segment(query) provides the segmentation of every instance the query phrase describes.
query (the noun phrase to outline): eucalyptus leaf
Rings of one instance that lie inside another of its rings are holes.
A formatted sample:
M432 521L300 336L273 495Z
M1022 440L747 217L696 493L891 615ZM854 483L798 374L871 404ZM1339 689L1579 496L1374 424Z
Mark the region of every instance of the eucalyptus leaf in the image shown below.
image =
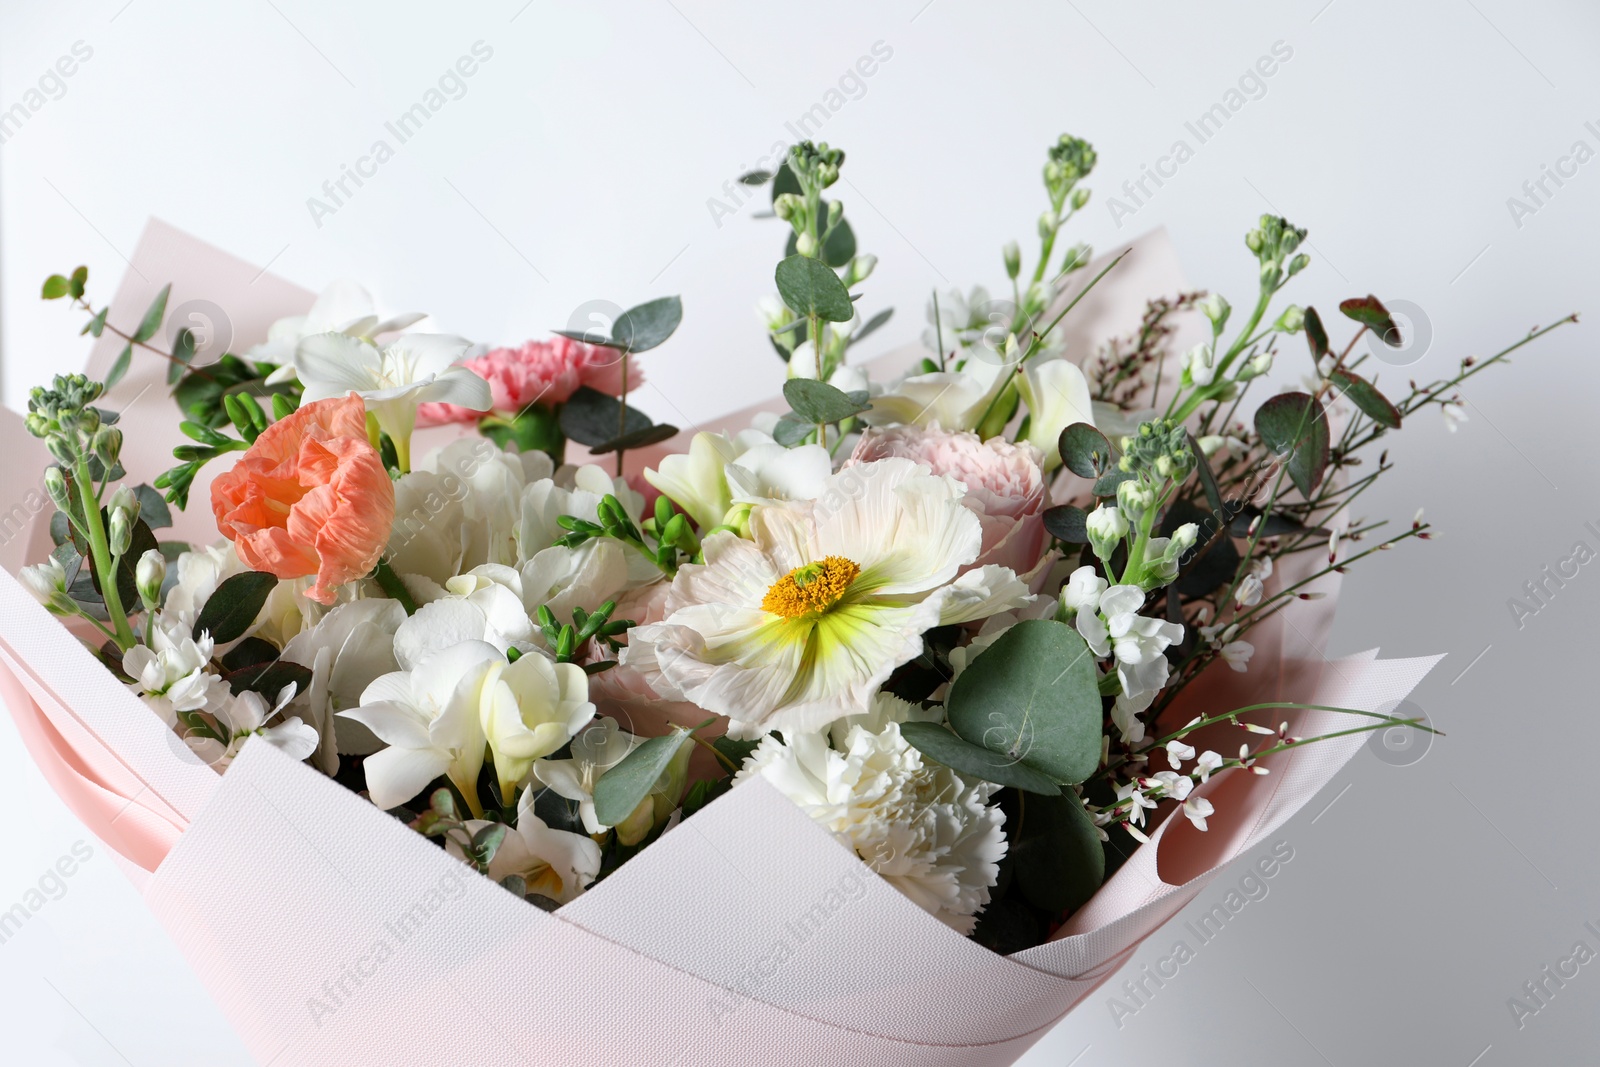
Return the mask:
M1192 434L1189 434L1189 445L1196 462L1197 475L1217 523L1222 522L1227 514L1227 508L1218 483L1209 461Z
M1288 475L1301 493L1309 497L1320 483L1328 463L1330 444L1330 434L1325 412L1320 402L1309 394L1295 392L1276 395L1265 402L1255 413L1255 428L1263 444L1280 457L1287 456Z
M193 626L193 633L195 637L208 630L215 644L224 644L240 638L254 621L278 581L277 577L268 573L251 571L234 575L221 583L206 602Z
M149 306L140 324L132 336L134 342L146 342L156 335L165 316L167 302L171 287L170 283L163 287Z
M629 352L638 353L653 349L667 340L681 323L683 311L680 296L669 296L650 301L630 309L617 318L612 327L612 336Z
M600 824L614 826L624 821L651 792L683 744L690 743L688 730L675 729L673 733L646 740L601 776L594 787L595 815Z
M58 299L68 295L70 291L70 281L63 275L56 274L47 277L41 288L41 298L48 300Z
M1037 794L1058 795L1061 788L1049 775L1019 760L966 741L939 724L927 722L907 722L900 725L901 734L907 742L927 757L968 777L1013 787Z
M834 424L867 410L871 406L864 391L847 393L825 382L806 378L791 378L783 384L784 397L798 417L814 425L819 423Z
M1387 309L1376 296L1369 295L1363 298L1352 298L1341 302L1340 309L1346 316L1372 330L1385 343L1393 347L1398 347L1404 342L1400 331Z
M1092 425L1080 422L1068 426L1061 432L1057 446L1064 464L1072 473L1087 479L1096 480L1109 469L1111 461L1111 446L1106 437Z
M1098 767L1101 749L1102 705L1095 675L1095 658L1077 631L1064 623L1044 619L1019 622L973 659L951 687L946 710L955 732L969 742L1028 765L1063 783L1081 782Z
M1117 487L1123 482L1135 478L1135 474L1117 469L1112 469L1097 479L1093 488L1093 493L1098 497L1116 497Z
M1042 517L1046 531L1058 540L1068 544L1088 544L1089 540L1086 527L1087 513L1083 508L1073 505L1060 505L1044 510Z
M182 328L176 334L173 341L172 359L167 366L167 382L169 386L176 385L183 377L186 369L193 361L196 351L196 343L193 333L187 328Z
M132 490L140 505L139 516L152 530L167 528L172 525L172 516L168 504L159 492L147 484L136 485Z
M1306 307L1304 314L1304 329L1314 364L1330 352L1328 335L1319 315L1313 307Z
M775 272L776 285L786 305L799 316L815 315L825 321L846 322L854 316L854 307L848 290L833 269L820 260L798 255L792 255L779 262Z
M888 322L893 314L893 308L886 308L867 319L851 338L851 343L855 344L869 336Z
M597 455L616 451L640 448L665 441L677 435L680 430L674 425L659 423L632 432L591 447L590 452Z
M654 424L647 415L628 406L623 417L623 404L618 399L583 385L562 406L559 419L560 430L567 437L587 446L602 445L619 437L642 432Z
M1058 792L1050 797L1027 797L1011 849L1015 857L1014 878L1024 898L1036 907L1056 915L1081 907L1100 887L1104 879L1105 863L1104 850L1095 825L1076 794Z
M625 350L626 346L623 342L614 339L607 334L591 331L553 330L558 335L576 341L596 346L608 347Z
M816 431L815 423L808 423L791 413L782 416L774 426L773 435L777 443L787 448L791 448L801 444Z
M246 666L222 675L235 695L248 691L256 692L271 703L286 686L293 683L297 694L306 692L312 683L312 671L300 664L280 659Z
M104 383L107 390L113 388L126 374L131 365L133 350L132 343L126 343L108 371Z
M1370 382L1351 371L1340 368L1331 374L1331 379L1359 410L1380 425L1390 429L1398 429L1401 424L1401 415L1397 408Z

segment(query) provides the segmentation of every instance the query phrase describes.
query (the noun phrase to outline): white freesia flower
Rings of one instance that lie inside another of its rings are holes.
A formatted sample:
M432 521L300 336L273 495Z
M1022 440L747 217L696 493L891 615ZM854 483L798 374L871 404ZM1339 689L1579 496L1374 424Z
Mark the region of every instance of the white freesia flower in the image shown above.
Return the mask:
M877 735L858 725L850 731L846 751L832 750L822 735L803 731L786 733L787 744L769 735L751 755L735 779L736 783L760 774L836 838L849 845L866 864L918 905L963 935L973 931L977 914L986 906L1007 846L1001 809L986 803L997 787L990 783L969 784L948 768L924 760L902 737L898 724L890 722Z
M867 711L873 694L895 668L920 653L922 632L936 625L980 617L946 610L950 600L991 614L1022 603L1002 604L1004 590L951 589L959 569L974 560L981 547L981 526L975 514L961 505L962 486L908 460L895 458L854 466L834 476L818 501L753 508L749 521L750 541L723 531L704 541L704 565L685 565L676 573L662 622L632 629L622 663L645 671L664 698L687 700L733 720L733 731L748 737L772 729L817 729L844 715ZM1003 584L985 567L976 585Z
M909 374L892 383L873 399L873 408L861 416L868 425L904 424L925 427L935 426L948 430L973 430L1007 380L998 361L976 358L968 361L962 370Z
M382 349L368 340L332 332L308 336L298 344L294 356L296 373L304 386L304 399L308 402L359 393L378 425L393 440L402 471L410 469L409 446L419 404L428 402L449 403L474 410L487 411L493 402L488 381L457 363L471 345L466 340L448 335L404 334Z
M779 501L811 499L820 493L833 468L829 451L817 444L785 448L763 431L748 429L734 436L702 432L692 437L688 453L664 456L655 470L646 469L643 477L677 504L703 532L720 524L734 503L770 503Z
M572 618L574 606L591 610L608 601L617 601L631 585L627 555L631 550L613 538L593 538L576 548L553 546L540 551L522 565L520 572L524 610L533 618L540 606L545 606L559 619ZM535 630L535 642L544 640L542 632Z
M575 467L562 467L554 476L529 483L520 497L520 518L516 536L521 560L528 560L568 532L558 524L561 516L566 515L592 522L598 521L598 506L605 495L613 495L636 526L643 518L644 498L621 477L614 477L596 464ZM630 548L623 555L631 584L641 585L658 580L661 571L643 554Z
M477 780L484 759L485 741L480 714L481 684L492 665L505 663L498 649L480 640L465 640L424 658L414 669L389 673L376 679L363 693L361 706L337 714L366 725L388 747L365 758L364 765L369 793L374 804L386 810L409 801L439 775L447 775L478 815Z
M353 281L342 280L331 283L317 299L307 314L279 319L269 327L266 341L251 348L244 354L253 360L279 364L281 369L268 378L269 385L292 378L295 351L302 339L324 333L333 332L369 339L384 333L402 330L427 317L422 313L402 313L382 320L374 311L374 303L368 291Z
M492 661L481 683L480 712L482 727L492 754L502 796L509 800L517 785L527 774L534 761L557 751L593 718L595 708L588 698L588 678L582 667L574 663L556 663L537 652L529 652L512 662Z
M511 567L497 564L483 564L464 574L451 577L444 586L448 598L463 600L479 608L484 614L486 626L483 639L499 648L524 647L533 639L535 627L524 604L522 579L519 571Z
M158 616L153 622L147 644L136 644L123 655L122 670L134 680L133 687L168 726L176 725L178 712L215 710L229 693L228 683L205 669L213 650L213 642L207 632L193 638L189 626L180 619L169 619Z
M1047 473L1062 465L1058 439L1064 429L1075 423L1095 424L1088 381L1079 367L1065 359L1040 360L1036 358L1024 365L1022 376L1017 379L1018 392L1029 413L1027 440L1038 448L1043 457L1043 467Z
M599 822L594 805L594 787L600 776L627 756L643 740L622 730L614 718L604 715L583 729L572 740L570 758L561 760L541 759L534 762L531 769L532 778L567 800L578 802L580 817L587 832L596 835L611 828ZM538 792L530 788L525 798Z
M580 895L598 876L603 858L599 846L587 836L548 827L533 811L531 802L534 792L529 790L519 807L516 827L508 829L489 866L488 876L497 882L514 875L522 878L527 892L545 897L558 903L566 903ZM468 833L475 833L491 824L481 820L468 820L465 825ZM459 845L453 841L447 846L452 855L463 856Z
M692 437L687 452L670 454L662 458L654 469L645 469L643 478L677 504L703 532L720 524L733 501L723 471L739 452L732 438L720 433L699 432Z

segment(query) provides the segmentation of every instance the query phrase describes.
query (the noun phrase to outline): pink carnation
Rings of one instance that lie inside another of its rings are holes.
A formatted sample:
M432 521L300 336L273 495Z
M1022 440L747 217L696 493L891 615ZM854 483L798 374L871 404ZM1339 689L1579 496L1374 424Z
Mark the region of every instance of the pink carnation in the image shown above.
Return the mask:
M929 466L935 474L946 475L962 482L967 490L962 502L977 514L982 525L983 548L974 566L993 564L1009 567L1020 575L1029 573L1040 561L1048 539L1041 516L1045 506L1046 488L1037 450L1027 442L1013 444L998 436L984 442L975 433L900 425L894 428L869 430L859 442L849 462L860 463L901 456Z
M590 345L559 336L548 341L530 341L514 348L497 348L461 364L490 383L493 399L492 412L512 417L534 403L548 407L565 402L582 385L614 396L622 393L622 360L614 349ZM419 407L419 424L424 425L478 421L485 413L450 404L428 403ZM629 389L643 381L636 363L629 365Z

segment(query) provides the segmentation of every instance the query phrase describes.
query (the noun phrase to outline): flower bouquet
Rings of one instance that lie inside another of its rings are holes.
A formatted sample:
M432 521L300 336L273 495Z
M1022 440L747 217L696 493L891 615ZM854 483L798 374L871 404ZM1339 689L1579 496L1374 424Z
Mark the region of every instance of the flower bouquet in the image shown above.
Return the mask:
M1344 301L1342 344L1316 309L1274 305L1307 263L1304 231L1270 215L1245 237L1261 281L1246 310L1181 284L1159 235L1103 260L1056 238L1088 198L1094 150L1068 136L1048 150L1039 247L1029 271L1015 242L1002 255L1010 296L935 294L922 350L876 378L849 354L889 313L862 320L855 303L873 268L831 190L844 154L803 142L765 182L790 232L765 315L769 342L788 367L782 403L737 419L728 432L683 434L629 405L644 370L666 377L681 301L655 298L594 329L497 349L414 329L422 315L379 316L359 286L309 296L157 226L136 259L230 306L243 346L189 329L132 278L112 306L94 306L83 269L46 280L43 297L76 305L98 342L94 374L59 377L2 426L14 462L0 633L0 687L33 753L65 801L114 849L254 1053L268 1063L1011 1063L1219 870L1298 811L1375 729L1429 727L1392 712L1434 661L1323 657L1337 579L1361 558L1431 534L1421 516L1396 528L1351 509L1389 464L1380 439L1429 406L1458 414L1452 389L1545 331L1439 381L1386 395L1371 369L1401 333L1376 297ZM1305 380L1273 392L1263 384L1281 354Z

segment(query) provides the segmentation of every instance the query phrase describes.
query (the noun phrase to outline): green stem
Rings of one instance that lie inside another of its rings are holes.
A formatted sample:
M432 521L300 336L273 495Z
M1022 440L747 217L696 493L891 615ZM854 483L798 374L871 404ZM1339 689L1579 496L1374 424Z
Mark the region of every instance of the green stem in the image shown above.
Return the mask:
M408 616L415 614L419 608L406 586L385 557L378 562L374 577L388 597L400 603Z
M95 571L100 580L101 592L120 649L125 652L136 644L137 640L128 621L117 586L117 558L112 556L88 467L87 459L80 457L74 469L74 476L88 532Z

